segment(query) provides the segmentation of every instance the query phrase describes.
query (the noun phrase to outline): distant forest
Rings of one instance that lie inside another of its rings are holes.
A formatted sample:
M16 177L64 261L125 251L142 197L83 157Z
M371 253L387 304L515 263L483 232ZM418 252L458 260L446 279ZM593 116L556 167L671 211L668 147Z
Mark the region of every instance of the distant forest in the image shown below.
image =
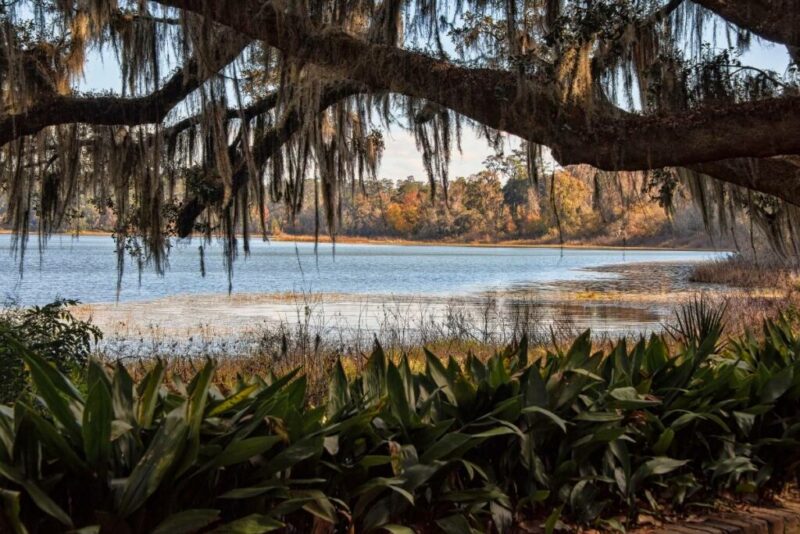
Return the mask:
M605 173L581 166L544 173L536 180L530 180L523 153L516 151L511 154L492 156L485 161L482 169L470 176L451 179L447 191L439 189L432 195L430 182L414 178L371 180L334 193L340 216L336 236L429 241L494 243L504 241L520 241L540 243L579 243L605 245L731 246L736 238L730 235L711 237L706 230L702 213L690 198L687 184L668 181L654 173ZM268 203L264 214L268 232L271 236L298 236L329 235L329 226L321 207L323 193L312 179L304 183L303 207L295 217L281 201ZM83 197L63 223L63 231L114 231L117 223L113 203L108 199ZM260 232L258 207L251 207L249 230L254 234ZM177 213L182 202L179 190L165 210ZM36 215L32 214L32 227L36 228ZM5 203L0 203L0 218L3 214ZM740 223L739 232L749 231Z

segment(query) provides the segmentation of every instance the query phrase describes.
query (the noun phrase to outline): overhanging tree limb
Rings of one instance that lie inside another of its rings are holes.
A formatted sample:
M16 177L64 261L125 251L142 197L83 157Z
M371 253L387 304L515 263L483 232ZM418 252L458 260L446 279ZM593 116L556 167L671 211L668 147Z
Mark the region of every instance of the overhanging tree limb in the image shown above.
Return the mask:
M294 98L287 107L278 125L266 132L262 138L258 140L253 149L252 157L256 168L260 169L277 153L286 142L302 128L305 112L304 103ZM177 223L177 232L180 237L187 237L193 232L195 221L207 207L222 202L224 195L224 185L219 178L205 184L205 195L192 195L183 204L178 214ZM315 113L320 113L339 101L360 92L364 92L366 88L359 84L345 81L324 83L320 90L316 103ZM246 160L242 153L235 165L235 171L233 177L233 194L235 194L251 180ZM271 101L270 96L265 99Z
M707 165L718 160L767 157L800 153L800 97L784 97L653 116L630 115L604 103L590 110L572 101L560 101L550 82L522 81L517 75L503 70L470 69L395 47L371 43L335 29L321 31L309 28L304 18L278 10L272 2L217 0L158 0L163 4L194 11L238 31L234 54L219 53L220 67L230 61L247 42L245 35L262 41L301 61L311 62L339 75L362 83L368 90L395 92L439 103L481 123L551 147L557 160L564 164L587 163L606 170L636 170L672 166ZM17 116L0 118L0 145L20 136L34 133L49 125L76 122L95 124L140 124L160 122L171 109L204 80L196 65L190 64L152 95L133 99L109 97L72 97L52 96ZM797 203L797 198L771 183L767 176L755 181L732 174L715 173L716 177ZM704 2L721 9L736 2Z
M169 112L202 84L235 59L251 41L224 31L227 40L224 46L215 47L212 55L203 61L194 56L160 88L149 95L136 98L127 98L111 96L68 96L51 94L23 111L10 115L0 115L0 147L19 137L35 134L49 126L73 123L100 125L123 125L130 126L161 123Z
M696 3L712 11L729 22L770 41L795 47L800 46L800 0L692 0Z
M563 164L586 163L605 170L642 170L664 167L689 166L729 159L760 158L800 153L800 96L777 97L756 101L705 106L695 110L649 115L627 114L611 106L590 107L563 97L551 82L522 80L515 74L504 70L467 68L401 48L370 43L337 29L320 30L311 27L303 17L277 8L274 2L249 0L158 0L161 4L191 11L228 26L278 49L299 61L315 64L341 76L361 82L372 90L382 90L433 101L485 125L514 134L529 141L550 146L556 159ZM755 181L732 175L719 178L757 190L766 189L792 204L800 201L778 188L764 186L760 177Z
M791 204L798 205L800 201L800 157L794 156L782 156L778 157L755 159L756 158L732 159L705 163L689 166L690 169L723 181L783 199Z
M225 120L242 119L249 120L256 116L267 112L275 108L278 102L278 92L274 91L263 97L253 102L242 109L232 108L225 111L224 116ZM164 136L169 139L177 135L193 126L201 123L202 119L202 115L198 114L181 120L169 126L164 132Z

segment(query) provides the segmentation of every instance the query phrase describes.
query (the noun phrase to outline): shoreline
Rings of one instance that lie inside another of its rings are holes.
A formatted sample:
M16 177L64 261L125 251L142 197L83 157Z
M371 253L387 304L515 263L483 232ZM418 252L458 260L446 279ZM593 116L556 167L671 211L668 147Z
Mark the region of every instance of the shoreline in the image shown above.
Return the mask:
M194 294L174 295L151 300L96 303L83 303L72 309L83 319L93 318L109 335L113 332L137 338L156 331L163 336L181 339L232 335L246 333L263 325L291 325L302 318L326 330L331 328L345 332L356 326L372 331L380 329L381 319L391 316L412 320L443 321L449 309L468 313L490 309L502 314L513 308L532 310L543 324L566 319L579 327L608 332L649 331L671 314L675 304L689 302L700 294L721 298L757 297L772 300L779 296L766 291L755 292L724 286L716 287L688 282L685 275L686 263L655 263L626 265L609 265L586 269L613 276L592 280L563 280L504 290L494 290L470 294L436 295L387 295L383 294L270 292L233 294L225 296L214 294Z
M349 236L340 236L335 239L335 244L360 244L358 245L437 247L499 248L559 249L572 250L585 250L590 249L620 251L665 251L730 253L730 250L710 247L685 247L666 244L642 245L615 245L574 242L561 244L534 240L503 240L495 242L469 241L431 241L384 237L372 238ZM269 241L296 243L314 243L316 238L312 235L300 235L282 234L269 237ZM112 232L92 230L86 230L78 233L55 233L51 237L60 236L64 237L79 238L83 236L94 237L112 237ZM331 237L322 234L317 242L321 244L332 244ZM0 229L0 235L10 235L14 232L7 229ZM190 239L202 237L194 234ZM261 237L253 235L253 240Z
M148 300L81 304L71 309L79 319L91 321L105 333L104 349L121 358L162 351L191 356L213 354L242 355L261 343L299 336L365 352L376 335L404 347L451 339L480 327L492 339L505 338L520 327L537 339L551 339L553 332L570 337L589 329L600 339L619 337L636 338L663 331L680 306L702 299L726 306L732 302L734 312L729 321L732 331L743 332L755 323L753 318L772 316L780 310L786 297L780 291L691 282L686 275L691 263L656 262L592 267L585 270L611 275L595 279L565 280L458 295L410 295L281 292L243 293L224 296L215 293L174 295Z

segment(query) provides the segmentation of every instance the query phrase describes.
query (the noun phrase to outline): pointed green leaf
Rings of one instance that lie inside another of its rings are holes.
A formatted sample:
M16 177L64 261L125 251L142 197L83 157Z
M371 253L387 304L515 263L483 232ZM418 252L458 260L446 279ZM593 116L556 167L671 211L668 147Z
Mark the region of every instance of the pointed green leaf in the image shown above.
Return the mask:
M658 456L663 456L667 451L672 443L675 436L675 431L671 428L666 428L659 437L658 441L654 444L653 448L653 452Z
M98 379L91 385L83 416L82 428L84 451L87 461L96 468L107 460L110 454L113 413L113 407L111 393L106 382Z
M6 521L12 528L15 534L27 534L28 532L21 519L20 494L19 492L4 489L0 489L0 501L3 505L0 511Z
M554 413L544 408L537 406L530 406L522 410L523 413L530 414L537 413L542 415L546 417L556 424L562 431L566 433L567 429L567 422L563 419Z
M172 515L166 519L153 530L152 534L190 534L200 531L206 527L219 520L220 516L219 510L211 509L194 509L180 512Z
M404 427L408 428L411 424L414 414L411 410L406 397L406 392L402 378L396 366L390 362L387 371L386 382L388 395L393 411L395 415Z
M22 414L32 422L38 433L38 436L45 445L57 457L61 458L73 473L80 473L89 469L88 467L65 438L51 422L45 419L33 409L29 407L23 402L18 402L21 415Z
M28 368L31 378L39 395L44 401L56 421L63 426L72 440L79 442L81 438L80 422L83 400L78 391L67 378L63 375L48 361L12 340L8 340L13 346Z
M261 436L232 441L213 461L212 467L223 467L241 463L266 452L282 440L277 436Z
M115 418L119 420L127 423L133 427L136 423L133 392L134 388L133 380L125 367L121 362L117 362L112 382L112 395Z
M793 384L794 370L791 366L786 368L774 374L761 390L760 402L765 403L773 403L786 393Z
M474 438L471 435L458 432L454 432L445 435L431 447L422 454L421 461L424 463L429 463L435 460L447 459L448 455L465 445Z
M452 404L457 405L456 398L454 392L454 384L455 380L441 362L437 356L425 349L426 361L428 372L438 387L440 387L447 398Z
M279 521L267 516L258 514L252 514L219 527L213 530L211 534L261 534L271 532L282 529L286 526Z
M326 415L331 418L341 411L349 402L350 396L347 378L341 360L337 360L336 364L334 368L329 389L327 410Z
M324 438L320 436L307 438L292 444L272 458L259 472L260 475L271 475L289 468L302 461L322 453L324 446Z
M126 517L138 510L159 487L169 471L182 456L185 446L188 428L182 409L176 409L167 416L158 428L147 450L135 467L125 482L123 489L118 495L117 511L121 517Z
M28 480L15 468L4 463L0 463L0 477L4 477L21 486L38 508L47 514L70 528L73 526L72 521L68 514L51 499L35 482Z
M260 384L253 384L243 388L235 394L229 397L209 411L208 417L215 417L238 408L246 402L252 395L254 393L260 389Z
M165 372L165 365L163 361L159 359L156 363L155 367L148 372L142 382L140 395L138 400L136 416L139 426L145 428L151 427L158 400L159 391L162 384Z

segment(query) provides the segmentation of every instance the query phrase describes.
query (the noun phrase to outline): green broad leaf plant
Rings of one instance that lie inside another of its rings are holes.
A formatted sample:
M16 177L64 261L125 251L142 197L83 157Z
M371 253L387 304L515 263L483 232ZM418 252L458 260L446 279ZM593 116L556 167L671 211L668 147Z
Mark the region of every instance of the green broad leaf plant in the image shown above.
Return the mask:
M423 362L389 358L378 345L360 375L349 376L341 362L333 366L327 401L318 407L308 403L305 379L299 369L280 377L245 377L223 394L214 383L215 363L209 360L189 383L169 379L166 364L160 361L136 384L122 364L111 366L90 360L80 388L45 358L8 332L1 332L3 346L23 359L33 392L0 409L0 531L22 533L67 532L162 533L347 532L509 532L523 521L532 521L550 532L560 523L632 526L641 511L656 515L712 500L723 493L743 496L776 493L798 477L800 460L800 340L788 318L765 322L762 336L748 335L723 343L721 320L689 321L675 342L658 335L632 343L622 340L606 351L594 351L589 331L577 338L567 350L554 350L532 360L525 339L483 362L473 355L444 360L427 351Z

